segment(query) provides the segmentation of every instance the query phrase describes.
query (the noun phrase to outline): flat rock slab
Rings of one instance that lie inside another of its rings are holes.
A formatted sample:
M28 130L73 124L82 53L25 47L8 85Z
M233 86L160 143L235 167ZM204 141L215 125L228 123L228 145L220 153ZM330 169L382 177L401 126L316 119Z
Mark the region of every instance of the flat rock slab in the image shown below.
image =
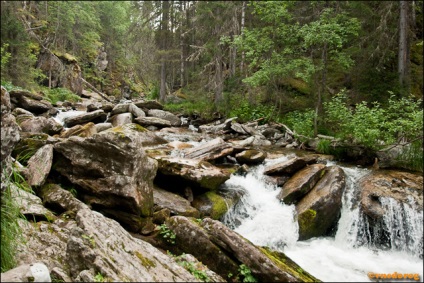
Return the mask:
M27 181L30 186L39 186L43 185L51 169L53 158L53 144L47 144L42 147L28 160L28 164L26 173L27 177Z
M230 173L215 166L206 161L196 160L183 158L158 156L159 157L155 157L158 162L158 171L165 175L176 176L183 180L188 181L188 186L194 183L203 188L210 190L215 190L223 183L230 178Z
M159 188L155 187L153 191L154 202L155 206L157 206L161 209L166 208L170 211L172 215L179 215L193 217L197 218L200 216L200 212L195 208L191 206L189 201L182 197L178 195Z
M81 114L81 115L76 116L72 117L68 117L64 119L64 125L67 127L71 127L78 124L84 124L88 122L95 122L95 120L99 120L99 122L104 122L106 119L106 113L102 110L94 110L96 111Z
M161 118L153 117L138 117L134 119L134 123L135 122L143 126L153 126L161 128L167 127L171 127L171 122L167 120Z
M305 196L315 185L321 178L323 173L326 166L322 164L313 164L299 171L294 175L285 183L280 192L277 198L281 200L287 204L297 204L303 196Z
M265 175L278 175L285 174L292 175L307 165L306 161L302 158L295 157L286 161L281 162L265 167L264 172Z
M198 146L188 149L184 151L184 156L185 158L202 160L209 161L217 159L221 157L227 156L233 152L233 148L230 144L225 142L223 139L218 137L210 141L203 143Z

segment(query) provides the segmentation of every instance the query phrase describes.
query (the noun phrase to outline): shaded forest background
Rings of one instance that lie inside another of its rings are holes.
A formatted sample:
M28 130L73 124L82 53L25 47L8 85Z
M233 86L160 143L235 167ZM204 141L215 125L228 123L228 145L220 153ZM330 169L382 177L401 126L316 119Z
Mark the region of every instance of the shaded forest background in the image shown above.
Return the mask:
M43 54L67 55L78 62L83 78L102 92L119 99L146 96L168 104L168 109L208 117L237 116L243 120L264 118L283 121L313 119L313 134L332 134L330 126L323 117L323 105L342 93L345 105L352 108L363 101L388 106L389 100L405 98L420 102L423 95L423 1L156 1L1 1L1 27L2 83L39 91L41 87L53 88L51 74L38 68L44 59Z

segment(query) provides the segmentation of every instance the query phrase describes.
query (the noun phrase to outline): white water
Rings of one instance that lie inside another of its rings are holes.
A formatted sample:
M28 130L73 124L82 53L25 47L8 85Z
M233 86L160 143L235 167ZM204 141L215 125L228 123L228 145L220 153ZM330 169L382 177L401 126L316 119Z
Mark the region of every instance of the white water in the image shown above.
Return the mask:
M366 169L342 167L346 175L347 186L342 201L343 205L337 231L335 237L327 237L313 238L307 241L297 241L298 235L298 227L295 218L295 210L293 205L288 206L279 202L276 198L280 188L267 184L262 173L264 166L275 162L284 161L284 157L276 160L267 160L266 164L258 166L245 176L233 176L225 183L226 189L243 189L246 193L237 206L222 218L223 223L227 225L243 236L259 246L266 246L283 252L308 272L323 281L332 282L363 282L372 281L367 276L368 272L389 274L398 273L418 274L423 282L423 260L418 257L422 250L423 213L418 213L407 205L400 205L391 199L382 199L382 205L391 209L391 213L384 217L384 230L390 232L392 249L383 250L377 249L370 239L367 225L359 207L355 205L356 183L363 176L370 172ZM412 279L407 281L416 281Z
M64 120L65 118L77 116L83 114L87 112L85 111L70 110L68 111L61 111L54 117L53 117L56 121L62 125L64 125Z

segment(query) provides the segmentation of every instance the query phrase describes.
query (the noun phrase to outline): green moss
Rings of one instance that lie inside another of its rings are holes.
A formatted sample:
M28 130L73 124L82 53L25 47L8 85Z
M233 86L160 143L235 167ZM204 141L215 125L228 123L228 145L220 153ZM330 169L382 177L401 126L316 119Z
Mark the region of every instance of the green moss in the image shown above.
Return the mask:
M143 266L149 269L149 268L154 267L156 267L156 263L145 257L139 252L137 251L135 251L135 255L139 258Z
M221 196L217 194L214 192L208 192L204 194L206 198L211 202L212 208L210 214L211 218L215 219L216 220L218 219L227 212L228 208L225 199Z
M271 260L282 270L290 274L296 278L298 282L322 282L304 270L298 265L283 253L271 250L267 247L259 247L260 250Z
M316 211L312 209L308 209L308 210L302 213L298 216L299 232L299 233L303 235L312 233L313 227L314 227L313 222L315 218L317 213Z

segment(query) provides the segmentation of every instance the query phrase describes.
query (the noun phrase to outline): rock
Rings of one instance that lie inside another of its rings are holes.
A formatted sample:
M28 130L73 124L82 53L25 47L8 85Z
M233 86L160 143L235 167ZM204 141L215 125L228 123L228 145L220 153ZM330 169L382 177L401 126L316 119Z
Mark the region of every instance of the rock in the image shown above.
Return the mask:
M265 159L267 155L266 152L261 151L253 149L249 149L251 150L246 150L239 153L235 155L236 159L237 159L238 163L243 164L250 164L248 165L254 164L258 164L262 163Z
M363 177L359 182L359 183L362 188L360 203L364 213L373 219L380 219L386 213L381 204L381 198L391 198L401 203L408 204L410 207L412 203L418 210L423 210L423 176L406 172L389 170L377 170Z
M130 105L129 103L128 112L129 112L136 118L140 117L144 117L146 116L145 112L135 105L136 104L131 103Z
M43 185L50 171L52 165L53 157L53 145L49 144L46 144L37 151L28 161L27 171L26 175L28 185L36 187Z
M115 221L106 217L99 213L91 210L84 204L73 197L71 193L55 186L50 186L50 190L45 195L50 205L60 202L63 210L68 212L69 218L61 217L57 219L52 223L41 223L36 227L25 221L24 235L27 241L18 254L19 261L46 259L46 263L49 268L57 267L75 283L79 278L92 282L96 281L94 277L100 273L104 281L121 282L127 281L132 282L193 282L197 279L178 264L175 259L160 251L148 243L132 236Z
M129 106L131 104L125 103L120 103L116 105L115 105L112 110L111 109L110 116L111 116L128 112Z
M7 91L2 85L1 88L1 158L0 160L2 164L5 159L10 156L13 150L15 145L17 144L20 139L19 128L18 124L16 122L15 117L11 113L11 106L9 93Z
M164 223L171 215L171 213L169 209L168 208L164 208L154 212L153 215L153 223L157 224L159 225Z
M106 119L106 113L102 110L94 110L96 111L81 114L81 115L74 116L72 117L68 117L64 119L64 125L67 127L71 127L78 124L84 124L88 122L92 122L95 123L100 122L104 122Z
M209 161L217 159L223 157L232 153L233 149L230 144L225 142L223 139L218 137L210 141L203 143L198 146L188 149L184 151L184 156L185 158L201 160Z
M291 260L288 264L283 260L277 260L272 253L267 253L265 249L260 249L220 222L209 218L204 218L200 225L209 234L210 239L227 253L232 255L240 262L246 265L250 269L253 276L256 277L259 282L313 282L320 281L304 271L299 272L300 267Z
M236 132L243 135L248 135L248 132L242 127L244 126L238 123L234 122L231 125L231 129Z
M346 182L343 170L337 166L333 166L325 168L325 174L305 197L304 196L296 206L296 210L298 215L299 231L299 240L306 240L315 237L327 236L331 229L337 226L337 222L340 216L340 212L342 205L342 197Z
M30 119L26 119L20 123L21 130L24 132L39 133L45 133L51 135L57 134L61 132L63 128L63 126L54 119L52 118L47 118L39 116L37 117L27 117Z
M226 199L215 192L211 191L202 194L195 197L192 203L192 205L200 212L202 217L207 216L217 220L219 219L228 211L229 207L227 204Z
M177 257L176 258L177 262L188 270L198 270L199 272L199 280L203 280L206 282L226 282L223 277L222 277L210 269L192 255L190 254L183 254Z
M163 119L169 121L171 124L171 126L181 126L181 120L175 115L170 112L162 110L156 109L151 109L147 111L147 116L152 117Z
M51 282L50 272L45 264L40 262L34 263L21 265L4 273L1 273L1 282Z
M139 118L135 118L134 121L135 122L143 126L155 126L160 128L167 127L171 127L171 122L167 120L159 118L153 117L137 117Z
M272 175L285 174L292 175L298 171L306 166L306 162L305 159L296 157L288 160L284 161L271 165L265 167L264 170L264 174L267 175Z
M240 141L233 141L232 143L236 145L237 146L241 147L260 146L270 146L272 143L268 140L267 140L261 135L255 135Z
M157 101L155 100L152 100L148 101L137 101L133 104L142 109L157 109L161 110L163 109L163 105Z
M112 124L110 123L99 123L95 125L96 131L99 132L112 128Z
M133 118L131 113L124 113L120 114L117 114L109 118L108 121L112 123L113 127L124 125L130 123L132 123L132 120Z
M204 264L224 278L227 278L229 273L234 274L238 274L238 267L239 263L235 261L234 257L222 250L216 243L212 242L212 238L202 224L203 221L197 221L193 218L189 218L181 216L173 216L166 221L166 225L176 235L175 244L170 246L170 251L176 254L186 253L187 254L191 254Z
M47 144L53 144L59 141L58 139L50 137L49 135L43 133L39 133L35 134L34 133L22 132L21 135L21 139L18 143L13 150L12 155L16 157L16 159L20 161L22 159L28 160L29 158L37 152L37 150Z
M277 198L287 204L297 204L300 200L303 197L310 191L321 178L325 172L324 169L326 166L322 164L313 164L299 171L295 174L285 183L277 197Z
M79 186L84 190L78 192L87 202L99 208L105 208L120 211L124 206L126 213L134 214L135 216L148 217L152 216L153 210L153 179L156 173L157 166L155 161L147 157L143 149L143 133L145 129L135 124L128 124L124 126L112 128L87 138L82 138L73 136L66 140L55 144L54 148L57 159L55 163L55 170L66 177L73 183ZM125 223L131 225L133 223Z
M168 147L169 146L175 149L181 149L179 150L183 149L192 148L193 146L193 145L188 143L182 142L176 140L174 141L173 141L169 143L168 142Z
M168 184L163 185L160 187L176 186L178 182L183 183L183 187L199 187L209 190L215 190L223 183L230 178L230 173L218 168L206 161L188 159L182 158L157 156L156 159L159 165L158 172L162 174L162 176ZM155 179L161 179L160 174Z
M33 116L35 115L29 111L22 108L17 107L12 111L14 112L12 112L14 116L22 115Z
M90 137L97 133L97 127L94 123L90 122L83 125L76 125L69 129L61 133L60 136L62 138L69 138L70 136L89 137Z
M237 117L233 117L226 120L222 123L217 125L215 124L211 124L203 125L199 126L200 131L203 132L208 133L212 133L216 134L218 133L222 133L231 129L231 122L237 119Z
M153 191L154 203L158 208L158 209L162 209L166 208L170 211L171 215L179 215L193 217L197 218L200 217L200 213L197 209L190 205L189 201L178 195L159 188L155 187Z
M43 97L23 90L13 90L10 92L11 100L13 96L13 98L17 105L19 107L36 114L40 114L45 112L49 110L53 107L51 103L45 100L43 100Z
M52 221L56 218L52 212L44 207L41 199L37 196L21 189L16 186L12 183L11 191L10 189L11 195L15 201L16 204L19 208L21 214L25 216L27 219L48 221Z

